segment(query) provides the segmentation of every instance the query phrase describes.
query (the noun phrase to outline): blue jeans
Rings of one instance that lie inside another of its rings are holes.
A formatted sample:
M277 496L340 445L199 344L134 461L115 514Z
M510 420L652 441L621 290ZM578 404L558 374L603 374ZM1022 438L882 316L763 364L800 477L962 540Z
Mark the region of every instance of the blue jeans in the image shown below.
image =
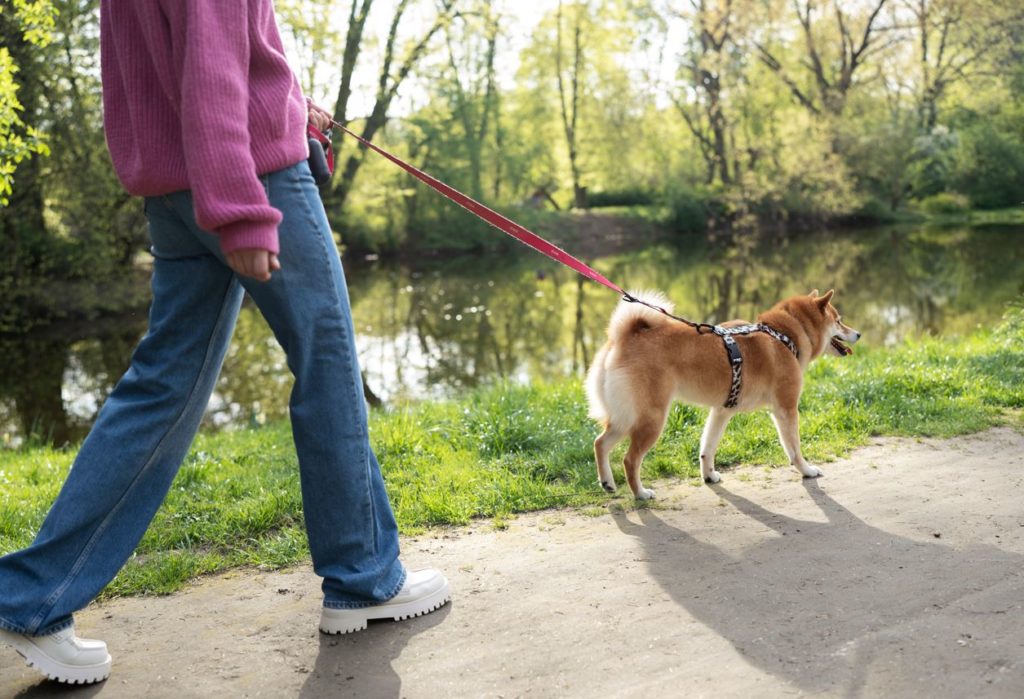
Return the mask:
M71 625L73 614L95 598L131 555L159 507L193 440L224 359L245 291L250 294L283 347L295 381L290 401L290 414L299 465L306 528L315 572L322 577L325 607L352 608L377 604L398 594L406 575L399 559L398 532L378 464L368 441L367 417L355 347L348 294L340 261L319 196L305 162L262 177L270 202L284 214L279 228L281 269L266 284L238 277L226 265L215 236L198 228L189 191L146 199L154 265L149 329L132 356L131 366L107 399L35 541L27 548L0 558L0 628L40 636Z

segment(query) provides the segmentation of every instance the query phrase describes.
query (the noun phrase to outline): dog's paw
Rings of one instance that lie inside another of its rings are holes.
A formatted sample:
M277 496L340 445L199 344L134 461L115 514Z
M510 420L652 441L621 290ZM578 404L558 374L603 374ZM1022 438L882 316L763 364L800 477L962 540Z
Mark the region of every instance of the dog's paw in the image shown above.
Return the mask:
M615 493L617 488L614 480L603 480L599 482L601 486L607 493Z
M804 478L817 478L824 475L824 474L819 468L809 465L799 468Z
M635 496L637 500L641 500L642 501L654 499L655 495L655 491L645 488L640 488Z
M719 472L712 470L709 475L704 478L704 482L711 484L717 483L721 481L721 476Z

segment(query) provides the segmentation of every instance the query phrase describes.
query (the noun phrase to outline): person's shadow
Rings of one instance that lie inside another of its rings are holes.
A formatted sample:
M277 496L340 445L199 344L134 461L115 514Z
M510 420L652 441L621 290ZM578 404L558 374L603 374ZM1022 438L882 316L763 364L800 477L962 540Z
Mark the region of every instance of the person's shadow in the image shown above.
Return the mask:
M300 699L321 699L325 697L350 697L390 699L400 697L402 681L393 664L413 637L443 623L450 612L454 603L450 602L443 607L425 616L396 623L388 621L372 622L366 630L355 634L333 635L320 635L320 647L316 662L299 694Z
M874 683L884 676L888 689L916 693L948 671L946 651L959 652L957 663L975 664L979 686L985 687L983 675L1014 667L1023 637L1018 609L1023 590L1022 556L981 544L962 551L936 542L919 542L871 527L835 501L814 481L805 481L805 488L827 518L826 522L800 520L774 513L720 485L711 486L728 504L768 528L755 543L734 555L664 522L653 510L638 510L639 525L620 512L612 514L621 531L642 541L651 575L681 608L726 640L751 664L807 692L858 696L877 692ZM986 615L990 637L1000 637L1005 643L972 653L970 645L979 642L969 628L949 628L951 613ZM992 654L1006 652L1007 658L992 660ZM977 595L997 586L989 597ZM951 697L960 693L948 686Z

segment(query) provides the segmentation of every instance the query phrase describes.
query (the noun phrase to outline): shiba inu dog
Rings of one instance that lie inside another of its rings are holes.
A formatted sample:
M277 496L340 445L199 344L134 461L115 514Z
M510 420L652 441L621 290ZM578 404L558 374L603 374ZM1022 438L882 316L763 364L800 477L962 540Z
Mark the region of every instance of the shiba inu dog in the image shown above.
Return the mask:
M627 479L636 499L649 499L655 494L641 485L640 471L642 460L661 435L673 399L711 407L700 442L700 470L705 482L716 483L721 477L714 467L715 452L730 418L737 413L768 406L787 457L804 477L815 478L822 472L803 458L800 447L798 405L805 371L811 362L826 353L843 357L853 353L848 345L859 341L861 334L843 323L840 314L831 303L834 293L832 289L820 297L815 289L810 295L790 297L758 316L756 325L737 320L717 326L692 327L638 303L621 301L610 319L607 342L598 352L585 381L591 416L605 428L594 444L599 482L607 492L617 489L608 459L615 445L628 436L631 442L623 462ZM633 294L636 298L671 312L671 305L658 293Z

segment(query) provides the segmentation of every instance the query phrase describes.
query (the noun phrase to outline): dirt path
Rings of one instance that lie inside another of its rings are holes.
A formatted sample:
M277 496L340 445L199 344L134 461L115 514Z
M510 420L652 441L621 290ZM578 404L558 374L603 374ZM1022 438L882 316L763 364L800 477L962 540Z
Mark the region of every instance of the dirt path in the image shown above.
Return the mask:
M360 634L331 638L317 633L318 581L308 569L269 574L242 572L208 579L172 597L124 600L90 608L79 616L79 631L106 639L114 655L114 675L100 687L68 690L39 680L9 649L0 649L0 696L211 697L755 697L1022 697L1024 688L1024 436L1007 428L955 440L883 440L825 468L826 478L804 483L790 470L738 469L727 471L720 487L662 481L657 509L627 512L615 505L596 514L552 511L517 518L502 532L485 523L445 535L405 540L405 559L414 566L436 565L448 572L456 598L440 612L410 622L376 624Z

